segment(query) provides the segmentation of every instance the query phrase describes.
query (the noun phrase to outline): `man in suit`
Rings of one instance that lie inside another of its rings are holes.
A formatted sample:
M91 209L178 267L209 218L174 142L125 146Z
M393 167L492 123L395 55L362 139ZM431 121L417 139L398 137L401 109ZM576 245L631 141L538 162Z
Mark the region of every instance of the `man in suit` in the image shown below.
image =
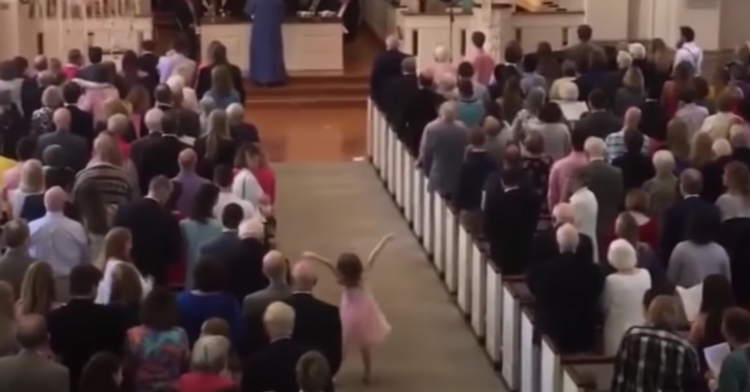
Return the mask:
M7 391L62 392L72 391L70 384L69 371L63 366L55 362L49 352L49 338L46 321L43 315L25 315L16 322L16 339L22 350L17 355L0 358L0 390Z
M164 207L172 194L172 183L166 176L157 176L150 181L148 194L143 199L135 200L121 206L115 216L113 225L128 228L132 234L132 249L131 253L134 263L145 277L151 275L158 286L166 284L168 266L180 261L183 255L182 235L177 218Z
M224 207L221 215L221 219L224 229L220 235L205 243L201 246L200 251L201 256L206 257L211 257L222 262L222 264L226 264L230 262L234 256L241 252L240 240L238 230L240 224L244 218L244 212L238 204L230 203Z
M606 249L603 239L606 234L610 232L623 204L625 192L622 173L619 168L609 165L605 160L605 145L603 139L591 137L585 141L584 149L587 154L589 161L587 168L587 185L589 189L596 197L598 206L597 219L597 238L600 254L599 260L605 260L603 256Z
M88 58L90 64L86 66L79 70L77 77L84 80L93 81L96 79L96 75L101 71L97 70L103 66L102 62L103 60L103 48L96 46L91 46L88 50Z
M174 110L163 114L161 124L162 137L154 138L152 142L146 144L140 157L139 172L139 179L142 184L148 184L154 178L158 176L165 176L169 178L176 176L179 172L178 158L181 151L188 147L179 140L176 134L177 128L177 116Z
M692 215L698 212L704 213L708 215L714 215L720 221L720 213L715 204L705 201L699 197L702 190L703 179L700 172L691 168L685 170L681 173L679 187L682 199L674 204L665 211L660 234L660 256L666 265L669 261L672 251L677 244L685 239L685 229Z
M159 78L157 68L159 57L154 53L156 49L156 43L152 40L144 40L141 44L141 51L138 59L139 69L149 74L150 85L154 85L158 84Z
M70 276L70 290L71 300L64 306L50 311L47 318L49 324L50 344L52 350L60 360L70 371L70 390L75 392L83 368L92 355L100 351L108 351L118 355L122 354L127 327L127 315L124 310L94 303L97 287L102 273L94 266L90 264L76 266L72 270Z
M382 53L375 59L370 76L370 96L379 108L384 109L385 107L386 91L385 87L391 79L395 78L402 75L401 65L403 61L408 55L400 51L400 39L395 35L391 35L386 38L386 51Z
M416 59L412 56L408 56L402 61L401 68L402 74L391 79L385 87L385 100L383 108L389 121L393 124L402 124L406 115L406 103L410 101L419 91L419 85L416 73ZM403 128L396 128L395 130L401 139L405 133Z
M484 218L484 225L485 235L490 245L490 253L491 259L506 275L516 275L525 273L528 266L531 243L536 230L537 221L540 211L541 201L533 189L522 184L524 173L520 167L508 166L503 169L501 176L501 188L496 191L486 195Z
M297 382L296 372L297 362L310 348L292 337L296 321L295 311L287 304L280 302L274 302L267 307L264 316L264 324L269 337L270 343L265 347L250 356L245 362L242 374L241 388L242 392L263 392L267 391L282 392L299 392L300 388ZM330 382L327 391L332 390L332 382Z
M162 139L162 121L164 117L164 113L161 109L153 108L146 112L143 121L148 132L146 136L141 137L134 141L130 146L130 158L137 170L141 189L147 189L143 186L148 183L142 180L145 176L143 164L144 153L147 147L154 145Z
M246 296L243 302L243 313L246 315L262 315L269 303L277 301L281 301L292 295L292 291L286 279L288 272L286 259L280 251L272 250L265 255L263 259L263 273L267 277L269 284L266 288Z
M295 264L292 271L293 293L285 302L293 308L296 314L294 331L292 335L293 339L309 346L323 353L328 361L332 375L338 373L342 360L342 330L340 314L338 307L315 298L312 292L317 282L317 277L313 267L307 260Z
M584 24L577 27L577 35L579 43L570 47L566 51L566 58L573 61L577 64L589 64L591 58L594 54L594 52L599 52L603 57L604 53L601 47L592 43L593 29L588 25Z
M557 243L556 234L558 228L565 224L576 224L575 219L575 212L572 206L568 203L559 203L553 209L552 214L554 226L536 234L532 243L530 261L530 269L545 263L560 255L559 247ZM579 231L579 241L576 253L584 258L593 260L593 244L592 239Z
M65 166L70 168L77 172L83 169L87 164L90 158L89 151L86 140L82 137L71 132L71 115L68 109L60 108L55 111L53 115L53 120L56 130L47 134L41 135L38 140L35 156L40 160L44 151L48 146L55 145L59 145L65 150Z
M31 264L35 261L29 254L29 245L30 231L26 222L22 220L12 220L5 224L2 230L4 242L7 249L0 259L0 281L4 281L10 284L14 288L14 293L16 300L20 295L21 285L26 272Z
M234 103L228 106L226 110L230 124L230 131L232 138L242 144L249 143L251 144L260 143L260 140L258 130L255 125L244 121L245 110L242 104Z
M263 272L269 281L269 285L266 288L246 296L243 301L243 315L247 328L246 341L243 349L243 354L253 353L258 349L268 344L268 338L263 328L263 315L268 305L277 301L283 301L292 295L292 290L287 282L288 269L286 258L279 252L274 250L267 253L263 260Z
M164 112L167 112L172 110L174 106L173 103L172 91L168 85L164 84L159 84L154 90L154 106Z
M589 136L597 137L605 140L608 135L618 132L622 127L622 121L607 109L607 98L605 93L599 89L595 89L589 94L588 99L590 111L584 114L579 122L582 128L590 131Z
M86 142L89 149L93 144L94 137L93 114L83 110L78 107L78 102L82 94L82 89L79 84L71 82L63 84L62 91L64 102L64 108L68 110L71 118L70 128L70 132L83 138Z
M415 94L407 98L404 103L403 116L396 119L403 122L393 124L396 129L403 129L403 140L407 148L413 157L417 157L419 153L419 147L424 130L426 125L438 117L438 107L443 103L445 99L434 91L433 77L431 75L421 74L418 77L418 89Z
M193 110L188 108L183 104L184 100L183 90L174 90L172 93L172 99L174 107L172 111L176 117L177 126L174 135L181 138L186 137L196 139L201 136L200 115ZM194 139L191 144L194 144Z
M580 353L594 349L597 339L596 329L599 322L599 299L604 286L604 276L599 266L595 264L591 258L585 258L577 252L578 247L579 233L572 224L566 223L556 230L556 240L560 254L553 259L531 270L527 280L530 290L536 299L537 325L545 335L549 335L563 353Z
M466 149L469 143L469 130L457 120L457 104L453 102L445 102L439 108L439 118L433 121L425 127L423 138L420 148L420 156L418 161L427 176L430 190L437 192L440 196L449 199L456 193L460 177L461 164L464 159Z

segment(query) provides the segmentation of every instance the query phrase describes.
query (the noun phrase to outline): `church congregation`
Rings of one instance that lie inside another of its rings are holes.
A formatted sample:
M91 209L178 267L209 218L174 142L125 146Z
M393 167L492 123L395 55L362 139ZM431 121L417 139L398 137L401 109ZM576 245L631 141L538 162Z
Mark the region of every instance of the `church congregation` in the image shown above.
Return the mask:
M401 52L398 37L388 37L387 50L376 59L371 76L370 141L373 164L434 263L491 360L497 365L510 390L544 391L605 390L743 391L750 384L747 350L750 339L750 299L745 280L750 223L749 94L750 49L743 43L732 56L709 65L691 27L682 26L676 51L659 40L600 46L591 27L583 24L577 29L578 43L556 53L543 41L535 53L525 53L516 41L505 45L503 61L497 62L485 50L486 34L474 31L465 59L452 59L445 47L435 47L434 63L417 69L415 58ZM718 348L725 352L720 358L709 355ZM574 368L589 368L583 378Z
M371 67L367 121L369 162L374 168L424 248L509 391L538 392L606 391L699 391L742 392L750 388L750 294L747 285L750 232L750 45L739 46L731 58L716 60L698 46L694 29L682 26L675 50L661 41L598 43L591 25L577 27L577 42L558 52L545 41L531 54L517 41L504 41L502 60L486 51L488 35L469 31L465 58L440 45L428 65L403 51L401 37L389 36ZM175 36L165 54L149 39L110 62L100 46L69 50L67 59L17 57L0 61L0 203L3 214L0 265L0 392L322 392L376 389L381 378L377 349L391 337L392 327L367 280L397 234L384 232L368 253L287 253L276 227L291 224L279 218L277 171L269 161L266 138L246 117L246 97L290 82L281 52L258 49L264 34L257 34L248 87L246 71L230 61L226 42L213 41L197 61L195 35ZM331 274L340 289L340 303L332 304L318 296L319 271ZM344 363L352 363L360 382L342 381ZM277 4L274 30L280 42L283 9Z

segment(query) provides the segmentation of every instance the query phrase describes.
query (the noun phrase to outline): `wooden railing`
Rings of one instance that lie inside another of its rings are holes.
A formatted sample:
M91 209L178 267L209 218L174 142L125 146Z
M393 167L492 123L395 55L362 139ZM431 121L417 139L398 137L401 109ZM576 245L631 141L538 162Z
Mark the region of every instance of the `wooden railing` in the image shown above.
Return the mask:
M367 133L368 156L378 176L409 224L435 269L476 338L478 343L509 390L516 392L591 392L608 390L611 377L613 358L599 355L583 355L571 356L561 355L554 343L547 336L542 336L535 326L534 301L523 276L506 276L487 256L484 244L473 237L460 223L457 215L442 198L429 191L426 179L375 104L371 100L368 104Z

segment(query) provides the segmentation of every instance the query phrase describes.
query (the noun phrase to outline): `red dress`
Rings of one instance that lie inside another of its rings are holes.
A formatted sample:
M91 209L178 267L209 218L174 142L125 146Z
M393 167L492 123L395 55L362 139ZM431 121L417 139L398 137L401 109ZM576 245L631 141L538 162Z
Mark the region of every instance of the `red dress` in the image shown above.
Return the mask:
M275 205L275 190L276 192L275 174L271 168L266 166L252 171L258 182L264 192L268 197L271 205Z

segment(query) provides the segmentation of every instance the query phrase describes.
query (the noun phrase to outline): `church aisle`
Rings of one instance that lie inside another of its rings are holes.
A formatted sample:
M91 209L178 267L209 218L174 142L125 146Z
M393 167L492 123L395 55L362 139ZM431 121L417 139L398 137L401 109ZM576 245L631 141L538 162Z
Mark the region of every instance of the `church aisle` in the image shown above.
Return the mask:
M304 250L311 250L334 259L343 251L354 251L364 259L374 244L387 232L395 232L396 238L383 251L367 281L393 328L391 336L374 354L373 385L365 386L360 383L361 363L358 355L347 359L338 378L338 392L409 392L413 391L452 392L461 390L476 392L502 391L501 383L440 282L436 273L367 163L342 163L320 164L285 163L275 165L278 181L277 211L279 220L278 240L281 249L293 262ZM336 304L339 300L340 289L329 272L322 268L317 268L320 279L315 294L321 298Z

